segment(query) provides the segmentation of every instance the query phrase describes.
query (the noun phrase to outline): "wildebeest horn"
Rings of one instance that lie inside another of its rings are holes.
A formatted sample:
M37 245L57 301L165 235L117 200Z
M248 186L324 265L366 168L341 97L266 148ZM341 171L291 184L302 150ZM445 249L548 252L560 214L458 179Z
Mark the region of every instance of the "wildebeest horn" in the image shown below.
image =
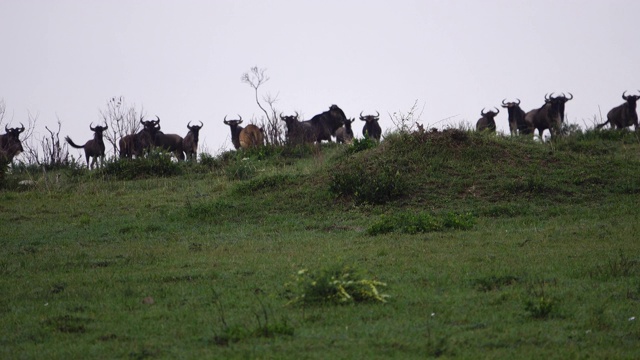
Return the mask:
M505 102L506 98L502 100L502 105L507 105Z
M187 125L188 128L190 128L190 120Z
M223 120L224 124L228 124L227 125L230 123L226 120L227 115L226 114Z
M569 92L568 94L572 97L568 98L566 99L568 100L572 100L573 99L573 95Z
M380 115L378 111L376 109L377 116L376 114L376 118L379 118Z
M5 130L8 134L9 130L8 125L5 125Z
M299 115L297 111L296 110L295 115L296 120L298 120L299 119Z
M25 128L23 124L21 122L21 128L18 133L19 134L25 131Z
M520 105L521 102L520 99L516 98L517 102L517 104L515 105Z
M485 108L484 107L481 111L481 116L485 116L487 114L484 112Z
M92 123L90 123L90 130L95 131L96 128L92 126Z
M242 117L238 114L239 119L239 123L242 123Z
M201 123L200 128L204 127L203 126L203 125L202 121L198 121Z
M283 114L282 111L279 115L280 119L283 120L285 120L283 118Z
M364 120L363 121L365 120L362 114L363 113L362 110L359 116L360 120Z
M496 115L499 114L500 111L499 110L497 107L494 107L496 111Z

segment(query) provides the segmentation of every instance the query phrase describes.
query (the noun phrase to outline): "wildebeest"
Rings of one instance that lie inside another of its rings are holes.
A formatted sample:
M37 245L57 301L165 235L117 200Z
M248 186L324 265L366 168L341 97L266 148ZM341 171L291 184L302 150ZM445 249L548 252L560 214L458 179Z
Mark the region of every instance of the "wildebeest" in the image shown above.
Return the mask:
M353 119L347 119L344 123L344 125L337 130L336 131L335 136L336 134L336 141L339 143L350 143L353 141L354 135L353 131L351 126L355 118L351 118Z
M203 127L203 123L200 121L201 125L199 126L196 125L190 126L190 121L187 126L189 130L183 141L183 148L186 154L187 159L192 160L197 160L197 151L199 139L199 130Z
M502 107L507 109L508 113L508 119L510 130L512 136L519 134L528 134L532 131L527 125L525 121L525 113L519 106L521 102L520 99L516 99L518 102L505 102L507 99L503 99L502 103Z
M20 134L25 131L25 126L21 123L21 128L8 128L8 126L5 126L5 134L0 135L0 153L3 161L11 162L15 156L24 151L22 144L19 138Z
M607 120L605 123L597 125L598 130L608 123L612 128L621 129L634 125L634 130L638 131L638 116L636 110L636 104L638 99L640 99L640 95L626 95L626 91L622 93L622 97L626 102L610 110L607 114Z
M156 131L154 137L154 146L163 150L170 152L180 161L184 160L185 158L183 147L183 139L180 135L174 134L166 134L160 131Z
M262 129L255 125L250 124L243 128L240 124L243 122L242 117L238 115L239 119L233 120L227 120L225 115L223 122L230 127L231 132L232 142L236 150L240 148L246 149L258 147L264 145L264 137Z
M487 130L487 131L495 133L496 129L495 116L499 115L499 109L495 108L495 112L491 110L485 113L483 108L481 112L481 118L477 121L476 126L476 131L483 131Z
M331 136L335 136L336 131L347 121L345 113L335 104L330 106L329 110L314 116L309 120L307 121L313 125L315 134L315 139L319 144L323 140L332 141Z
M283 116L281 112L280 119L285 122L287 130L286 136L287 138L287 143L290 145L298 145L306 143L314 143L317 139L316 130L311 122L307 121L299 121L299 116L297 112L293 115Z
M119 141L120 153L120 158L131 158L134 156L139 157L143 155L145 151L148 151L154 143L156 133L160 132L160 118L156 115L157 120L151 120L147 121L140 119L140 123L144 126L141 130L136 133L123 136Z
M85 157L86 157L87 167L92 169L96 163L97 159L100 158L100 165L104 163L105 149L105 145L103 139L103 132L109 128L106 124L104 127L100 126L93 127L90 123L90 130L94 132L94 136L92 140L87 141L84 145L77 145L73 142L69 136L65 137L66 142L72 147L80 149L80 148L84 149ZM91 164L89 161L92 157Z
M561 130L562 123L564 116L564 107L565 103L573 98L573 96L570 92L571 98L567 98L564 94L554 98L553 93L550 95L545 95L545 103L542 107L530 111L525 114L525 122L533 134L536 128L537 129L541 140L545 129L549 129L552 138L559 134Z
M377 110L375 115L369 115L363 116L361 112L359 117L361 121L365 121L366 122L363 128L362 132L363 136L374 139L378 141L380 140L382 134L382 130L378 122L380 114Z

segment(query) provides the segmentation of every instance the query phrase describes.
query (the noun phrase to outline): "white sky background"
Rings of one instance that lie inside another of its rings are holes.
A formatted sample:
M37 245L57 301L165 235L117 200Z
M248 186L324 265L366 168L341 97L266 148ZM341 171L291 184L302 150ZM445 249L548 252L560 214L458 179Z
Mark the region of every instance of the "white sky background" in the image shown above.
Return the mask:
M307 119L337 103L349 117L380 111L383 131L394 128L388 113L407 112L416 100L424 111L420 120L427 127L456 126L463 122L474 126L483 107L499 106L502 99L520 98L525 111L542 106L546 92L571 92L575 97L565 108L570 123L592 126L594 116L622 103L621 94L625 89L635 93L640 89L640 20L640 0L546 0L354 1L295 1L291 0L255 1L156 0L134 1L112 0L0 0L0 97L6 105L5 123L15 126L27 121L28 112L39 115L35 136L45 136L45 125L55 129L58 117L62 122L61 136L69 135L79 144L93 137L88 123L97 124L109 98L123 95L128 103L144 107L149 118L159 114L163 132L185 135L187 122L202 121L201 141L210 153L232 148L229 128L221 122L225 115L241 114L246 122L262 114L255 103L253 89L239 80L253 65L266 69L270 80L260 90L279 96L277 108L285 113L300 112ZM496 117L499 131L508 132L506 108ZM353 131L360 136L363 122L357 121Z

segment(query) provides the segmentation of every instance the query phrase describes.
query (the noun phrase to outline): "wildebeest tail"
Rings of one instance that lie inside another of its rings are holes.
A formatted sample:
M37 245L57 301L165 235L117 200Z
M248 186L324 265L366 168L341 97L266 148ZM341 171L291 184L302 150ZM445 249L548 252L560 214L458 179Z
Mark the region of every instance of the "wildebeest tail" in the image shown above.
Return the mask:
M70 145L75 148L84 148L84 145L81 146L74 143L68 135L67 137L65 137L66 142Z
M597 125L596 124L596 129L599 129L603 127L604 126L609 123L609 120L607 120L607 121L601 124Z

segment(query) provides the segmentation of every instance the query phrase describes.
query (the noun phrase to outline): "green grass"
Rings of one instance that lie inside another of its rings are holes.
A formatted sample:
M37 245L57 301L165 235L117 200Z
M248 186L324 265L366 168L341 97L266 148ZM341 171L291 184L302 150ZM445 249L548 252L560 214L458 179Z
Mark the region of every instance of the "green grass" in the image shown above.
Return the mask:
M549 144L455 130L436 133L394 134L376 146L354 149L333 144L317 148L274 148L204 157L200 164L169 164L158 158L151 164L113 164L104 171L57 170L49 173L17 169L5 175L0 192L0 354L1 358L421 358L436 357L485 358L638 358L640 335L640 225L637 220L640 201L640 144L634 134L605 131L582 132ZM373 292L366 281L375 284L384 301L323 301L336 298L337 290ZM32 179L36 184L25 189L18 181Z

